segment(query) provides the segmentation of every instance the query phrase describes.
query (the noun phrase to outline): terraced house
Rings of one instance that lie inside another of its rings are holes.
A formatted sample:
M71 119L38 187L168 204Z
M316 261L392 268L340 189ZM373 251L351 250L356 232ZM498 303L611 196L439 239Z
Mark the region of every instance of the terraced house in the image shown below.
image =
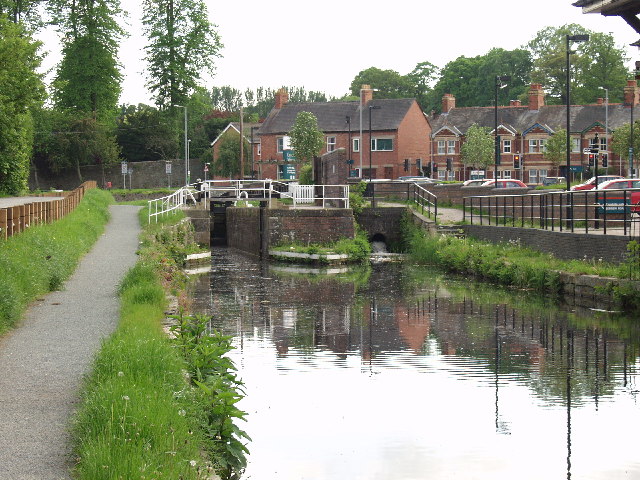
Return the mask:
M530 184L541 183L546 176L566 176L566 164L555 165L545 157L545 144L558 130L566 128L566 105L546 105L543 86L534 82L528 91L528 105L522 105L520 101L512 100L508 106L498 106L497 134L500 138L501 163L497 170L500 178L516 178ZM624 88L624 103L610 104L601 98L593 105L574 105L570 106L571 170L573 174L587 170L589 162L589 150L596 143L606 161L610 173L626 174L627 159L613 155L609 148L613 130L632 120L632 108L639 102L639 90L636 80L629 80ZM495 107L472 107L456 108L454 95L446 94L442 100L442 112L431 117L432 135L430 162L437 167L437 175L442 179L448 174L450 178L460 180L468 179L477 166L462 164L459 147L464 143L466 131L474 124L490 128L491 132L495 134ZM492 165L487 172L487 178L493 178L495 169ZM450 167L449 172L444 168L446 164Z
M313 113L317 118L319 130L325 134L325 145L320 155L344 148L350 161L352 177L395 179L403 175L418 175L422 165L429 160L431 126L415 99L373 99L374 90L365 84L360 92L360 101L289 104L286 90L277 91L275 105L257 133L260 139L260 154L256 163L260 178L296 178L299 166L292 158L288 135L299 112L305 111Z

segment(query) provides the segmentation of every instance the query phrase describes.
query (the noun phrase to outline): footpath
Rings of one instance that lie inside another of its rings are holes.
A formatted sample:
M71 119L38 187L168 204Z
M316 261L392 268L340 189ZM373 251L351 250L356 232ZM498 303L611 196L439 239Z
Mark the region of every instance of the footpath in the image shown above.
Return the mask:
M88 254L84 256L72 277L66 282L61 291L53 292L37 300L27 311L20 326L0 339L0 480L68 480L74 463L72 456L69 431L70 421L79 401L79 388L103 339L113 332L119 319L119 301L117 289L126 272L135 264L140 230L136 206L110 206L111 219L102 235Z

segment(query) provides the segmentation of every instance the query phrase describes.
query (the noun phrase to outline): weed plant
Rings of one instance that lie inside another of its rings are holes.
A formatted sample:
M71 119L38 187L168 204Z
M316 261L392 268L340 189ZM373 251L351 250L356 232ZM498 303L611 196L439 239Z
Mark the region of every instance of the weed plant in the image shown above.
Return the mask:
M214 470L225 480L238 477L246 464L244 440L249 440L233 421L245 415L234 406L242 395L240 382L235 379L233 363L224 356L230 348L229 339L206 331L202 317L180 316L178 324L173 330L176 338L171 340L161 328L167 304L166 291L179 295L187 284L181 268L185 253L196 250L192 227L178 215L165 217L161 222L145 227L141 236L140 259L122 281L119 291L121 298L121 320L115 332L104 344L96 358L93 370L83 387L83 400L74 425L75 452L77 458L76 477L83 480L151 478L160 479L210 479ZM140 220L146 225L146 211L141 211Z
M87 253L103 231L109 218L108 205L114 201L109 193L96 189L90 189L76 209L65 217L50 224L39 224L5 240L0 240L0 292L0 334L14 326L24 312L28 304L39 296L61 288L64 282L74 271L80 258Z

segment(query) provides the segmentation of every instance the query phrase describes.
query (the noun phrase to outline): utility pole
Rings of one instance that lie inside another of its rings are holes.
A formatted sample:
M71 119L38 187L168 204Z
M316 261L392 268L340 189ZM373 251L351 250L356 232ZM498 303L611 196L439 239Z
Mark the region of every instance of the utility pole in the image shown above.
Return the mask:
M243 133L243 108L244 107L240 106L240 174L239 179L243 181L244 175L244 156Z

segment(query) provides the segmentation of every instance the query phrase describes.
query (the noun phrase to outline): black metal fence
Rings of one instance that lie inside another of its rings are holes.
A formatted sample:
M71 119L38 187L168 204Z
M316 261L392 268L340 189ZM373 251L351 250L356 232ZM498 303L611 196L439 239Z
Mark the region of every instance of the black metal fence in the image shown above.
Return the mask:
M550 230L567 231L581 233L596 233L632 236L637 235L640 224L640 189L621 190L555 191L514 195L486 195L465 197L463 201L463 219L471 224L488 225L498 225L522 227L532 227Z

